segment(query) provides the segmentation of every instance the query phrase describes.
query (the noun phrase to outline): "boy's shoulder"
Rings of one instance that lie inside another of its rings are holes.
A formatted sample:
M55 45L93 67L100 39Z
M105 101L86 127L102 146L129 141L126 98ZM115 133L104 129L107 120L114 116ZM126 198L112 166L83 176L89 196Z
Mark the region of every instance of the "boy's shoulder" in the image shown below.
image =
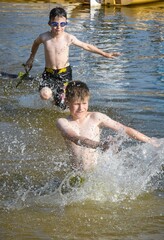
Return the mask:
M69 122L70 116L66 116L68 117L58 118L56 121L57 125L59 126L60 125L67 124Z
M92 121L98 124L100 124L105 121L109 120L109 118L106 114L99 112L91 112L90 115L90 119L92 119Z
M50 37L51 35L50 31L46 31L48 32L41 33L39 36L40 39L44 40Z
M90 112L90 116L94 118L104 118L102 117L107 116L103 113L99 112Z
M76 36L73 35L67 32L65 32L65 36L67 39L68 40L71 42L75 42L73 41L77 40Z

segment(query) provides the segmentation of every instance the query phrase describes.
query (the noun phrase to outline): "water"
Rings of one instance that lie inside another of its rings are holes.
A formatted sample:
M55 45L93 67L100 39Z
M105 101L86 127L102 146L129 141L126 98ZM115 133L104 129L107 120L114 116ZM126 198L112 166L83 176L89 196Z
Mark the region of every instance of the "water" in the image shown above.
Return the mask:
M63 195L60 187L56 189L60 181L67 182L71 174L69 170L69 157L63 140L56 128L55 121L58 117L67 115L54 108L49 102L43 102L38 95L38 79L44 68L44 58L42 46L39 48L31 75L38 78L33 81L26 81L16 88L17 79L0 78L1 108L1 121L0 125L1 135L0 143L1 149L1 185L0 211L1 231L1 239L9 240L16 239L80 239L143 240L163 240L163 179L164 141L164 72L163 67L164 61L163 26L164 14L164 2L133 7L104 7L90 10L87 6L82 6L75 1L68 5L67 1L62 1L68 12L69 22L68 31L84 41L92 43L106 51L118 51L122 53L121 57L114 60L103 58L72 46L70 50L70 60L73 70L73 78L87 82L92 92L91 110L102 111L113 118L150 136L159 138L161 143L159 148L133 141L120 134L113 136L119 141L107 152L100 155L98 165L94 172L86 173L83 185L79 188L75 188ZM48 30L48 11L56 5L50 2L13 3L0 2L1 51L0 64L0 70L10 73L17 73L24 70L21 65L27 60L33 40L38 34ZM117 146L120 150L117 155L114 150ZM109 131L103 131L104 137Z

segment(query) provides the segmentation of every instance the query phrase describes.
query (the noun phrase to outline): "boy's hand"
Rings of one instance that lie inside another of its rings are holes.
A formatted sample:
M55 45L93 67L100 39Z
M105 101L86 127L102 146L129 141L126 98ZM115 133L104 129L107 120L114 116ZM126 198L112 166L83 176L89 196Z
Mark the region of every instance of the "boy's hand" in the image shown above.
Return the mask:
M103 152L109 149L110 145L110 142L109 141L105 141L101 144L100 148Z
M25 64L24 65L26 71L29 72L31 69L33 65L33 59L29 58Z
M122 54L118 52L114 52L112 53L106 53L105 52L104 57L111 58L115 58L121 55Z
M160 147L162 143L161 143L159 139L153 137L153 138L150 139L149 143L153 145L155 147Z
M106 141L105 140L102 144L101 142L101 147L100 147L102 151L106 151L110 148L112 151L113 152L117 153L118 151L118 147L116 138L115 140L114 137L110 136L109 136Z
M108 150L111 146L111 144L112 146L115 142L112 136L110 136L106 139L108 140L105 140L102 144L101 142L101 147L100 147L102 151L104 151Z

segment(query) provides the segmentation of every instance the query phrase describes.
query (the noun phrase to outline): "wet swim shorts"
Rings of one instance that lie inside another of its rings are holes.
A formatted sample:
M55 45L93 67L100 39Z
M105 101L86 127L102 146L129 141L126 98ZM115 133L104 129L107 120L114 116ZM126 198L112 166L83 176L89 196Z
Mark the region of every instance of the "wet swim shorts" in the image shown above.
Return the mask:
M40 84L39 88L39 92L43 87L48 87L52 90L55 103L55 105L59 107L64 110L66 107L65 100L64 102L65 96L65 89L68 82L72 80L72 70L70 66L68 66L68 67L56 70L49 68L45 68L45 69L42 75L43 80Z

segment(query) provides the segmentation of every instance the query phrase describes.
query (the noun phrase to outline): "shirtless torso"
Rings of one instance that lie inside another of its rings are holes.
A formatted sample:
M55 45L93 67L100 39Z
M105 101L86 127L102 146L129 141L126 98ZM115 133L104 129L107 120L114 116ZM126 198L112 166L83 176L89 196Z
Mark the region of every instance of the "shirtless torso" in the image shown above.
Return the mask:
M69 130L70 131L74 132L77 136L83 136L83 138L90 139L94 141L99 142L100 140L100 135L99 122L98 117L96 120L96 113L92 113L88 112L84 117L79 120L73 120L70 116L66 119L61 119L59 123L63 122L63 123ZM78 169L88 170L94 168L97 163L98 151L97 149L89 148L84 146L80 146L71 141L66 140L67 145L70 152L71 161L72 165L73 168Z
M44 47L45 57L45 67L55 69L61 69L66 67L69 66L69 47L71 43L71 36L68 34L64 32L61 35L53 36L52 32L47 32L42 34L41 34L38 39L35 40L36 44L39 43L37 44L43 43Z

